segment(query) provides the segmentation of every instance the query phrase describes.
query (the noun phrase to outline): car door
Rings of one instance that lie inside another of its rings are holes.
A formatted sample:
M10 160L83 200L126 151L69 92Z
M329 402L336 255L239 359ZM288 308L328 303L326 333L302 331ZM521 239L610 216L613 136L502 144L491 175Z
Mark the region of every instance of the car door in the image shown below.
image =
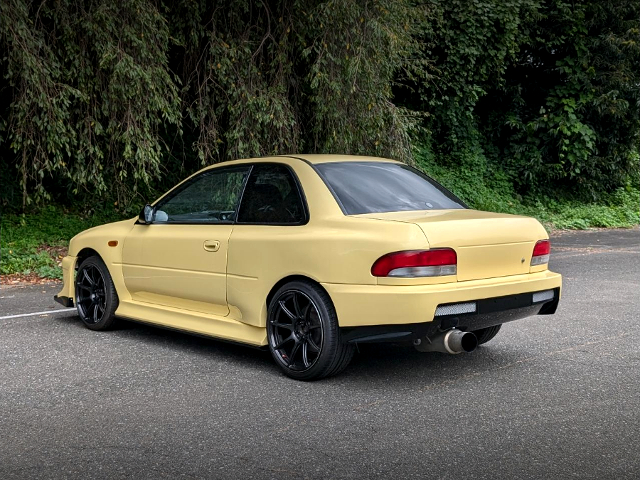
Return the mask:
M250 169L249 165L208 170L181 185L154 206L154 219L148 224L136 224L125 240L123 251L123 270L124 280L133 300L142 302L224 316L229 314L226 295L226 274L228 245L236 215L242 190Z

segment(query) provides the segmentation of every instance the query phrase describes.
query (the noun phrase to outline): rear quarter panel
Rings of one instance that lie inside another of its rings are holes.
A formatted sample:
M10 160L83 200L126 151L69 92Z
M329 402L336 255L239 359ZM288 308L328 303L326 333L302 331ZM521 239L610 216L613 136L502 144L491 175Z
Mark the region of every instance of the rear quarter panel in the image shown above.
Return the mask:
M236 226L232 233L229 246L227 286L227 298L232 318L257 326L266 326L266 299L273 286L286 277L297 275L308 277L319 283L375 285L377 279L371 275L370 270L376 259L390 251L408 249L428 248L425 236L418 227L413 225L379 221L346 219L342 221L324 222L320 225L311 224L304 226L264 226L256 225Z
M309 223L300 226L236 225L230 237L227 268L227 300L229 304L231 318L253 325L262 327L266 326L267 297L272 288L281 280L290 276L301 275L322 283L374 285L378 280L370 274L371 267L377 258L392 251L429 248L425 235L417 225L399 222L349 217L344 215L330 192L311 166L298 160L281 160L293 168L302 184L309 211Z

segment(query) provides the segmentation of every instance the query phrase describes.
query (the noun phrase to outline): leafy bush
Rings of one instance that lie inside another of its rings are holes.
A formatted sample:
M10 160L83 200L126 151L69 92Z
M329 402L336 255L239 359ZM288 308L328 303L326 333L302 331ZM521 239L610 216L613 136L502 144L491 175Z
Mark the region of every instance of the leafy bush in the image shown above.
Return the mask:
M516 192L508 176L502 171L493 167L480 150L472 151L468 150L462 155L437 160L428 146L416 150L416 166L437 180L456 194L472 208L483 210L531 216L537 218L549 229L626 228L640 224L640 182L635 181L625 187L621 187L607 195L603 195L598 202L585 202L583 196L573 196L565 192L559 192L555 195L522 196Z
M35 213L16 215L3 215L0 220L0 274L34 274L46 278L61 278L62 273L58 264L60 260L58 252L65 251L61 247L67 247L70 239L78 233L88 228L108 222L122 219L122 214L114 210L105 213L87 212L82 213L66 211L59 207L49 206Z

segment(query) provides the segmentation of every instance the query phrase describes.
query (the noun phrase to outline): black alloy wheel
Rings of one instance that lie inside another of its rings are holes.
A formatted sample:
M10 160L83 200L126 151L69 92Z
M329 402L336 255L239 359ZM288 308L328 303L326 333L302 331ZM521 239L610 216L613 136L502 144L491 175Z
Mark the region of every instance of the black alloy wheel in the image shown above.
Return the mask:
M278 298L274 315L271 321L271 342L281 361L287 368L296 371L306 370L314 365L318 358L322 348L324 338L322 326L323 321L317 308L306 294L300 291L291 290L284 293Z
M77 271L75 283L75 301L78 314L85 325L92 330L106 330L114 326L115 320L114 313L118 304L118 298L111 277L105 264L99 257L93 256L83 260Z
M314 380L339 373L347 366L353 355L354 346L341 343L336 314L332 302L324 290L311 283L297 281L286 284L276 292L269 306L267 330L270 351L280 368L290 377L301 380Z

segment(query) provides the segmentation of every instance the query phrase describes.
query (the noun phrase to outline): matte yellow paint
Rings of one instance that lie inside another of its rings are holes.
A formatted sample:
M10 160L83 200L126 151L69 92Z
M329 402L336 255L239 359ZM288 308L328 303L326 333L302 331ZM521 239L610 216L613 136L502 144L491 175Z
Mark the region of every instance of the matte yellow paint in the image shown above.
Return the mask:
M101 256L108 268L119 296L117 315L154 324L255 345L266 345L267 296L282 279L303 276L322 284L334 303L341 326L413 323L431 321L438 304L492 297L561 287L561 276L547 270L546 265L529 267L535 241L547 238L546 232L536 220L525 217L467 210L403 212L345 216L322 180L314 170L313 164L331 161L391 161L369 157L301 155L306 161L283 156L225 162L206 169L235 164L274 162L289 165L298 177L304 190L310 217L307 225L293 226L250 225L140 225L133 219L93 228L73 237L68 256L63 260L64 286L59 295L74 298L73 276L78 256L85 257L89 248ZM458 256L458 275L444 277L410 279L373 277L369 271L376 259L387 253L403 250L419 250L439 247L455 248ZM117 247L107 247L110 240L118 241Z
M126 237L123 251L122 268L125 284L133 300L143 302L226 317L229 312L226 295L227 246L233 225L178 225L166 224L148 225L138 224L133 227ZM204 247L217 243L218 248Z

